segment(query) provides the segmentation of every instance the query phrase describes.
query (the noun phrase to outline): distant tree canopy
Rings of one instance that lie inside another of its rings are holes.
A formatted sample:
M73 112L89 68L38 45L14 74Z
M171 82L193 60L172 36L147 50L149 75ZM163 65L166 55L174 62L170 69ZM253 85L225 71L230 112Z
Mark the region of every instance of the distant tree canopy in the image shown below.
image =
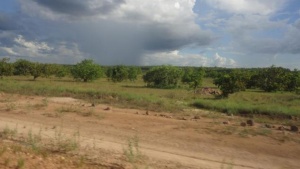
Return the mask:
M10 62L9 64L9 60L11 59L7 58L4 58L0 60L0 75L2 79L4 75L5 76L9 76L13 75L14 67Z
M173 88L178 87L180 80L183 84L187 84L194 91L201 86L203 77L212 78L214 79L214 84L219 87L223 93L222 97L227 97L232 93L249 89L260 89L266 92L287 91L299 91L300 85L300 72L297 70L292 70L280 67L273 66L266 68L239 68L231 69L227 68L209 67L204 68L190 67L181 68L174 66L157 66L153 67L149 66L140 67L134 66L127 66L119 65L117 66L107 67L105 72L107 79L116 82L121 82L125 80L135 81L142 72L144 72L143 79L147 86L159 88ZM45 63L32 62L24 59L19 59L12 63L9 62L10 58L2 58L0 61L0 77L15 75L20 76L33 76L34 80L40 77L47 77L55 76L60 78L71 74L76 80L81 80L85 82L94 80L101 77L103 73L101 66L93 62L93 60L84 60L74 65L47 64Z
M267 92L282 91L292 91L299 87L299 73L293 72L292 72L288 69L272 66L272 67L260 70L258 74L258 87Z
M102 68L92 60L88 60L86 59L82 61L81 62L76 64L71 70L71 74L74 78L74 79L78 80L82 80L82 81L86 82L90 81L95 80L101 77L103 72L102 73Z
M255 71L237 69L233 70L229 73L225 73L220 75L214 79L214 84L218 86L223 93L222 96L227 97L229 94L251 88L258 88L263 90L267 92L286 91L296 91L300 86L300 73L296 70L292 71L281 67L272 66L268 68L262 68Z
M157 66L159 67L154 67L152 68L148 71L146 73L143 77L144 82L148 84L146 85L150 87L163 88L173 88L177 87L179 82L181 78L183 73L181 69L177 67L171 66Z
M188 87L194 90L194 93L196 93L197 88L199 88L202 84L203 78L205 73L203 69L204 68L189 68L191 67L184 69L184 73L182 77L182 82L185 83L186 83L190 86Z
M30 75L32 67L32 63L31 62L24 59L21 59L17 60L14 64L14 75L22 75L26 76Z
M214 79L214 84L218 86L222 92L221 96L227 98L229 95L230 94L243 90L245 90L246 86L246 79L241 72L237 71L233 71L230 73L221 75L220 74L218 78Z
M121 82L128 79L128 80L133 81L137 80L137 76L141 73L141 69L139 67L131 66L130 66L119 65L115 66L107 68L106 73L105 73L108 80L110 80L114 82Z

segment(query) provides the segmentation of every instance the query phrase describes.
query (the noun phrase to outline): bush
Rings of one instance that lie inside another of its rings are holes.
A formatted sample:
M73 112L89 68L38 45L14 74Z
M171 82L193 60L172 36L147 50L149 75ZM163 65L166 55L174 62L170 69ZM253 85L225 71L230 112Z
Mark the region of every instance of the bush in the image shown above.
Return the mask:
M143 77L144 82L146 82L148 87L165 88L175 88L177 87L182 75L182 70L179 68L172 66L159 66L157 67L151 68Z
M99 65L94 63L93 60L88 60L86 59L81 62L76 64L71 70L71 73L74 78L74 79L78 80L82 80L85 82L95 80L101 77L102 75L102 69Z

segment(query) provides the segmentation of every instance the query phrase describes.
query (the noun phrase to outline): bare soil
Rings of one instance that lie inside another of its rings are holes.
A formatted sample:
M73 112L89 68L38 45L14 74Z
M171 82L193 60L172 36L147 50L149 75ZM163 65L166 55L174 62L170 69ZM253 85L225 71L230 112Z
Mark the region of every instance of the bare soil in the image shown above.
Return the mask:
M1 138L0 145L0 151L7 147L7 151L0 155L0 168L17 168L18 162L24 160L24 168L135 168L149 168L190 169L214 169L223 168L246 169L250 168L273 169L300 169L300 132L292 132L287 130L281 131L276 128L281 124L275 125L275 128L266 128L264 124L257 123L253 126L243 127L239 124L247 119L222 115L217 113L201 110L188 110L180 114L149 112L145 110L124 109L102 105L93 105L84 101L71 98L49 98L34 96L15 95L2 93L0 97L0 131L7 129L17 131L17 137L13 139ZM66 153L52 152L46 156L34 154L22 140L26 140L28 133L40 134L44 141L55 138L59 130L64 138L72 138L74 133L78 133L79 137L80 149ZM130 138L138 138L140 158L134 162L130 162L124 152L130 149L128 145ZM16 145L21 145L20 151L16 152Z

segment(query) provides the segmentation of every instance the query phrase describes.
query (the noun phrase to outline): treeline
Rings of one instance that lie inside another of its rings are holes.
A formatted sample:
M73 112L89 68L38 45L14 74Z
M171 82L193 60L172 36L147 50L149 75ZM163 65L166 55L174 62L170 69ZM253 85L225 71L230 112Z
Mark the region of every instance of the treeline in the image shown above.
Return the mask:
M75 65L49 64L45 63L33 62L23 59L19 59L13 63L9 62L9 58L4 58L0 60L0 75L2 79L4 75L5 76L32 76L35 81L39 77L48 77L53 76L61 78L67 76L71 76L76 80L86 82L95 80L104 76L104 74L109 81L120 82L126 80L134 81L137 80L138 75L142 74L141 68L136 66L125 66L121 65L115 66L101 66L97 64L92 60L86 59L80 62Z
M272 66L267 68L245 69L230 69L226 72L218 74L214 79L214 84L218 86L222 92L222 97L228 97L228 95L239 91L243 91L247 89L260 89L266 92L287 91L298 91L300 84L300 72L296 69L292 71L289 69L278 67Z
M31 62L27 60L21 59L17 60L16 62L12 63L9 62L9 58L4 58L0 60L0 75L2 79L4 75L5 76L13 76L11 75L20 76L33 76L34 81L36 78L41 77L48 77L53 76L60 77L64 77L70 73L70 66L66 65L52 64L46 64L35 62Z
M237 68L233 69L212 67L213 68L185 67L179 67L167 65L150 67L152 66L143 67L118 65L116 66L101 66L97 64L92 60L84 60L74 65L47 64L35 62L31 62L27 60L21 59L18 60L13 63L10 63L8 58L4 58L0 60L0 77L6 76L17 75L32 76L34 80L40 77L48 77L53 76L60 77L70 76L79 81L88 82L105 76L109 81L116 82L121 82L125 80L135 81L141 74L143 80L147 85L148 87L161 88L175 88L183 84L188 86L195 91L201 86L204 77L214 78L214 83L222 92L222 97L226 97L235 92L243 91L247 89L260 89L267 92L284 91L295 91L299 90L300 84L300 72L297 70L292 70L280 67L273 66L266 68Z

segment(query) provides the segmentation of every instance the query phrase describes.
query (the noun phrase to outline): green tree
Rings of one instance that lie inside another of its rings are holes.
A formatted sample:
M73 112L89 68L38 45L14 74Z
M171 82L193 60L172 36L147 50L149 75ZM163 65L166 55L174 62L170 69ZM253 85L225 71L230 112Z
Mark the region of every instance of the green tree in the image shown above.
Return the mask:
M296 91L300 86L300 73L299 71L295 69L295 70L287 74L289 75L286 76L287 80L286 78L286 83L285 90L288 91Z
M202 81L204 76L204 72L203 68L197 68L193 69L191 68L187 68L182 78L182 82L189 84L189 87L194 90L194 93L196 93L197 88L198 88L202 85Z
M141 70L139 67L135 67L131 66L130 68L129 66L128 73L128 78L130 81L134 81L137 80L138 75L140 74Z
M261 70L259 73L258 86L263 90L267 92L271 92L285 90L287 83L288 75L290 71L291 70L279 67L271 66L270 68L266 68Z
M121 82L127 79L128 79L128 74L129 76L128 69L127 67L122 65L117 65L119 66L114 66L111 71L111 77L110 77L113 82Z
M0 61L0 75L2 79L4 75L5 76L9 76L13 74L14 68L12 64L10 63L8 63L10 59L8 58L2 58Z
M221 96L226 98L231 94L236 92L245 90L246 88L247 83L250 78L246 73L238 70L234 70L229 73L221 75L218 78L214 79L214 84L218 86L222 92L222 94Z
M98 79L99 78L102 76L102 68L92 60L88 60L86 59L78 63L71 69L71 73L74 78L74 79L78 80L82 80L85 82L86 82Z
M69 74L69 70L66 66L62 65L55 65L54 72L55 77L62 78Z
M18 59L14 64L14 75L22 75L26 76L31 75L32 64L31 62L24 59Z
M177 87L182 75L182 70L179 68L172 66L167 66L163 65L165 66L160 66L151 68L143 77L144 82L148 84L146 85L150 87L163 88L173 88Z
M45 65L37 62L35 63L31 63L30 70L30 75L32 75L34 80L35 80L39 77L45 75L45 68L44 70Z

